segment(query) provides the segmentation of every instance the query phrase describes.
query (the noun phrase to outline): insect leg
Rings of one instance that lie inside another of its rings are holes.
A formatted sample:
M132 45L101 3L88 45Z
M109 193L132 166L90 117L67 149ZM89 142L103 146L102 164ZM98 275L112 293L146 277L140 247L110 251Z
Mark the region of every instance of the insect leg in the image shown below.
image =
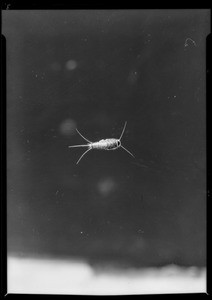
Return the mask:
M78 160L76 164L78 164L82 158L86 153L92 149L93 148L90 148L86 150L81 156Z
M128 150L121 145L120 147L122 148L132 156L135 158L133 154Z
M92 142L85 138L77 129L76 127L76 130L81 137L85 140L90 143L92 143Z
M125 123L121 134L119 139L120 141L124 133L127 123L127 120Z

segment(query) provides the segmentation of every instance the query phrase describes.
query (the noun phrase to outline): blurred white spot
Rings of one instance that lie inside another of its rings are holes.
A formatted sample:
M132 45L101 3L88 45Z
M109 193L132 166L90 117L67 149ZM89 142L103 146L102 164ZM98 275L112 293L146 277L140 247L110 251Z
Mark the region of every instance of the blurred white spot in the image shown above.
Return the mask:
M100 180L98 184L98 191L99 191L101 195L106 196L110 195L114 190L116 185L113 179L111 178L105 178L101 180Z
M59 130L62 135L71 135L75 133L76 123L73 119L69 118L70 119L65 119L60 125Z
M128 80L127 78L129 84L131 84L132 85L136 83L138 79L138 72L136 70L132 70L132 72L131 70L128 76Z
M82 41L87 42L88 41L87 37L83 38L82 37Z
M167 98L171 100L173 100L174 97L174 99L178 96L174 95L172 96L168 96Z
M73 71L72 70L76 69L77 65L77 62L74 60L70 60L66 62L66 66L67 70Z
M61 70L61 66L60 63L56 62L53 62L50 66L50 68L54 71L60 71Z

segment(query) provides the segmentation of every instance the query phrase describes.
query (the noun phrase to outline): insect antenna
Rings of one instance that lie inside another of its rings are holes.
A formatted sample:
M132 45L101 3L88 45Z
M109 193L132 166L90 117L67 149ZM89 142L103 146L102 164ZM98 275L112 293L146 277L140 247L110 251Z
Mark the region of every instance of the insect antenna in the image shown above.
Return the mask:
M121 145L120 147L122 148L127 152L133 157L135 158L133 154L131 152Z
M127 120L125 123L121 134L119 139L120 141L124 133L127 123Z
M76 129L77 133L85 140L89 143L93 143L90 141L82 135L79 131L79 129L78 131L76 127Z
M90 148L88 149L81 155L76 164L78 164L85 154L93 148Z

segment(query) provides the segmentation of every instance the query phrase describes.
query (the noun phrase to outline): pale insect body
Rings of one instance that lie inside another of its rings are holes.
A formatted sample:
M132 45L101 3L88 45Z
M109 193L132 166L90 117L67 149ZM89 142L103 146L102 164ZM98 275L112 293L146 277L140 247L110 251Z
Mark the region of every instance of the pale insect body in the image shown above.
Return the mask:
M115 150L121 147L123 149L127 152L132 156L134 157L134 155L128 150L124 147L123 147L121 143L121 139L124 133L127 123L126 121L125 123L122 132L119 138L119 139L112 138L106 139L101 139L100 141L96 142L92 142L90 141L86 138L76 129L76 130L81 137L89 143L87 144L81 145L77 145L69 146L69 148L80 147L86 147L88 148L81 156L77 162L77 164L78 164L84 155L89 151L93 149L102 150Z
M103 139L97 142L92 143L91 146L92 149L107 150L116 150L119 146L120 148L120 143L118 139L112 138L108 139Z

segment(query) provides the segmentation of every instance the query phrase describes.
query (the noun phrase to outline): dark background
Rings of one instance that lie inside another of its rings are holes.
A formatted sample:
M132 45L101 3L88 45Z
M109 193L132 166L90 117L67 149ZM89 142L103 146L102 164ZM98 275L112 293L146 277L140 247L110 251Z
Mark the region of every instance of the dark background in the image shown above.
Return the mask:
M171 264L204 266L206 254L206 127L205 121L206 109L206 37L209 32L209 10L132 10L32 11L21 11L3 11L3 30L7 43L7 192L8 252L19 255L43 255L86 259L92 263L113 263L125 265L144 266ZM90 141L97 141L103 138L119 137L125 121L129 122L122 140L123 145L136 156L135 160L121 148L116 151L90 151L77 166L76 161L85 149L71 149L67 146L86 143L75 131L76 126Z

